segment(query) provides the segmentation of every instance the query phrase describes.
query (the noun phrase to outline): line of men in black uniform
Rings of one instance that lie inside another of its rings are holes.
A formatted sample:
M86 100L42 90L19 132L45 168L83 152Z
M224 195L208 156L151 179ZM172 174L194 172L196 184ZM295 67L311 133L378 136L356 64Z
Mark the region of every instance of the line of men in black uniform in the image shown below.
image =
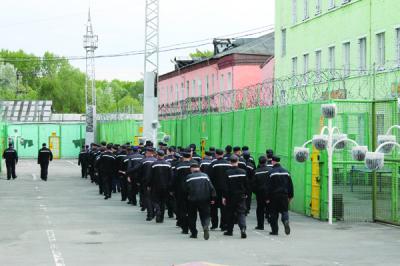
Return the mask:
M16 166L18 162L18 154L14 147L12 143L9 143L9 148L5 149L2 156L6 163L7 176L7 180L13 179L13 180L17 178L16 171ZM46 143L42 143L42 147L38 152L38 161L37 161L40 166L41 170L41 178L43 181L47 181L48 174L48 170L49 162L53 160L53 155L50 149L48 149Z
M121 201L125 201L134 206L138 205L137 196L139 194L139 203L141 210L147 213L147 221L163 222L166 210L169 218L177 217L176 225L181 228L183 234L190 234L190 238L197 238L198 232L196 226L197 214L199 214L205 240L209 239L209 231L220 228L226 236L232 236L234 225L238 224L242 238L246 238L246 217L250 210L252 194L256 195L257 207L256 211L257 221L256 230L264 230L265 217L271 226L271 235L278 235L278 217L280 212L286 235L290 233L288 207L290 202L294 195L292 181L289 173L280 164L280 158L274 155L272 150L267 150L265 155L259 158L257 167L254 159L251 155L248 147L233 147L229 145L224 150L211 148L205 153L205 157L201 158L196 152L196 144L191 144L188 148L170 147L163 143L159 143L159 150L155 149L149 140L144 144L133 148L130 144L118 145L103 143L83 147L79 157L78 163L82 168L82 178L90 177L92 182L98 185L100 194L107 200L111 197L113 192L121 192Z

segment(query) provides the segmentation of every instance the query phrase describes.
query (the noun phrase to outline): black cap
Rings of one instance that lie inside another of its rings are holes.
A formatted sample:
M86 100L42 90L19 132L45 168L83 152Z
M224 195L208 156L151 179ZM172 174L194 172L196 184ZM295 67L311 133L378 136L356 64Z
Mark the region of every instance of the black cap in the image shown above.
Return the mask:
M190 167L193 168L199 168L200 167L198 163L196 162L192 162L194 163L191 163Z
M108 149L112 149L113 147L114 146L110 143L111 144L107 144L106 147Z
M250 158L250 152L248 151L244 151L243 154L243 158L247 159L246 160Z
M160 149L160 150L157 151L157 155L161 157L164 156L165 156L165 155L164 151Z
M225 148L225 150L227 153L231 153L232 151L232 146L231 145L227 145Z
M101 143L102 146L106 146L107 144L107 142L103 141Z
M273 156L272 157L272 161L276 162L280 162L280 160L281 160L279 156L275 155Z
M213 153L209 151L206 151L205 154L207 156L212 156Z
M45 143L43 143L42 146L45 147L48 145Z
M188 150L186 149L182 151L181 154L184 158L190 158L191 156L191 152Z
M192 150L196 150L196 144L190 144L189 146Z
M237 163L239 160L238 156L234 155L233 154L230 158L230 162L233 163Z
M217 149L216 152L217 155L223 155L224 153L225 152L221 149Z
M9 143L9 147L12 147L14 145L11 143Z
M172 146L168 148L168 151L171 152L175 152L176 148L173 146Z
M248 151L249 149L249 147L247 146L243 146L242 149L242 151Z
M274 153L272 149L267 149L266 152L267 158L270 158L271 159Z
M178 159L182 158L181 154L177 153L174 154L176 155L174 155L176 159Z
M139 149L140 148L136 146L132 146L132 150L135 152L137 152Z
M154 148L150 147L148 147L144 150L147 152L154 152L155 151Z
M267 163L267 159L266 156L260 156L259 159L259 164L266 164Z
M214 147L210 147L209 150L211 152L215 152L216 150L216 148Z
M233 149L234 153L235 152L241 151L241 148L239 146L235 146Z

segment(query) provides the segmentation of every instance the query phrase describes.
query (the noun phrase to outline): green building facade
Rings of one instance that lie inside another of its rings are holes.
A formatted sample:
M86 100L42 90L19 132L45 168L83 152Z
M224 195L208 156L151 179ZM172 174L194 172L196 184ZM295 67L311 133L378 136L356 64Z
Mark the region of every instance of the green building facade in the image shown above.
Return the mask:
M280 104L297 103L301 101L336 99L385 99L397 97L399 89L398 80L400 61L400 19L398 15L400 8L400 1L396 0L280 0L276 2L275 42L275 77L277 81L275 85L275 102Z

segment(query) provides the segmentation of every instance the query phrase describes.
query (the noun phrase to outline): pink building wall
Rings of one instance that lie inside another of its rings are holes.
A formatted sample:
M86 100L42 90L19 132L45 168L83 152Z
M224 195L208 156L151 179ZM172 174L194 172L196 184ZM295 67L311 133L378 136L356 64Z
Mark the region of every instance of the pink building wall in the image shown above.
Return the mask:
M158 86L158 95L159 105L168 104L185 99L189 97L207 96L207 83L208 85L208 95L212 95L221 92L233 89L239 90L262 82L263 80L272 79L274 75L274 61L272 58L266 65L261 68L261 64L230 64L220 69L218 61L211 64L200 67L191 71L160 80ZM188 93L187 84L189 80L189 91ZM195 81L195 87L193 90L193 81ZM183 84L184 88L182 91L182 85Z

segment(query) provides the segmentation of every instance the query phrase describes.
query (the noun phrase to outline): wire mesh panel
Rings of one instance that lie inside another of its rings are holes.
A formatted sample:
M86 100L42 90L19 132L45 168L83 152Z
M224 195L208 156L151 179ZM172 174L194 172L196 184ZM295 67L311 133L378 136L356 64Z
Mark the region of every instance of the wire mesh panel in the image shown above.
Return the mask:
M84 137L85 131L81 132L81 127L78 123L78 125L74 124L64 124L66 125L61 125L61 154L62 158L77 158L81 149L81 146L85 144L85 139Z
M251 152L256 152L257 148L257 133L259 130L260 112L260 108L255 108L257 109L250 109L246 110L245 115L244 122L244 126L243 143L249 147Z
M177 119L176 122L176 133L177 135L175 144L178 146L182 146L182 136L183 138L182 129L182 119Z
M290 166L292 149L291 140L293 120L292 119L292 106L285 106L278 109L277 119L276 138L276 152L281 158L281 163L284 167L289 168Z
M296 162L294 159L291 166L291 174L294 188L296 192L296 196L291 204L291 209L295 211L305 213L306 191L306 182L305 182L307 171L307 164ZM301 146L308 139L309 117L309 104L304 104L302 105L297 105L293 106L293 129L295 133L291 135L292 151L294 146Z
M246 111L244 110L240 110L233 112L234 120L233 118L232 143L230 143L234 146L242 146L244 145L243 141L245 130L245 117Z
M190 135L191 131L190 128L191 124L190 123L190 116L188 116L182 120L182 145L185 147L189 146L191 139Z
M256 152L257 150L258 155L265 154L266 149L271 149L275 150L276 127L277 123L276 117L277 113L277 108L269 107L271 108L261 108L260 111L259 129L257 133L257 147Z
M199 115L194 115L190 117L190 143L192 143L196 144L197 147L200 147L201 131L201 116Z
M211 114L210 117L210 125L208 134L209 136L209 145L215 147L215 148L220 147L221 147L221 134L222 130L221 121L221 115L219 114Z
M221 147L225 147L227 145L232 145L233 137L233 131L236 130L233 126L234 122L233 121L234 117L233 112L228 112L230 113L225 113L221 115Z

